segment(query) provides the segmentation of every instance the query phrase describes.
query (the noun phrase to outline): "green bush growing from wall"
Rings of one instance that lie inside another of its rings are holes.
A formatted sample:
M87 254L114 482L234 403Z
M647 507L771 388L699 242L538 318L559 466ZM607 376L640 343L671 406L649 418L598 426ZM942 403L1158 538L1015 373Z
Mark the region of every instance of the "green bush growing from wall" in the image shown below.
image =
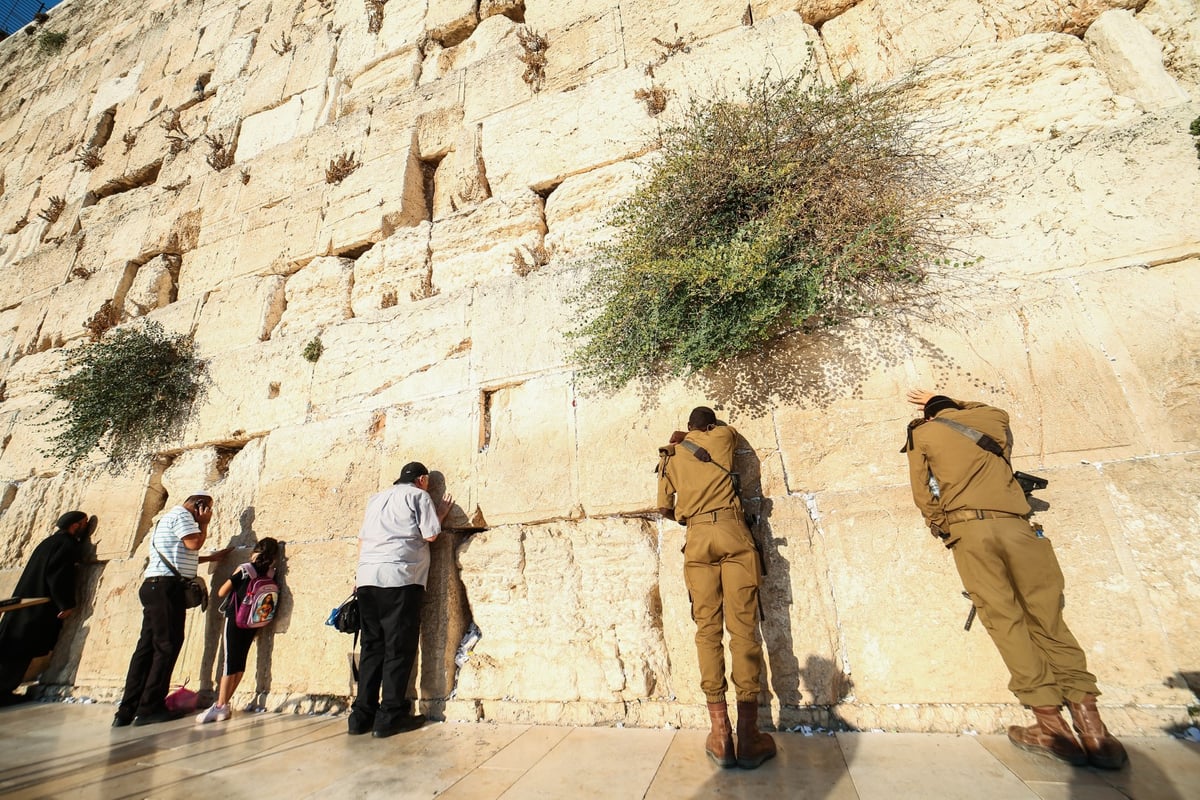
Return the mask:
M616 388L636 377L690 373L758 348L782 333L809 330L895 307L919 295L930 264L943 260L947 210L957 203L947 165L923 139L899 87L864 88L845 83L827 84L810 69L799 76L777 79L768 75L745 86L739 96L694 101L679 122L660 131L657 157L640 187L616 209L611 220L619 233L606 245L574 302L584 322L569 334L578 343L574 355L583 372L605 387Z
M37 40L39 52L45 55L55 55L62 51L64 47L68 37L65 32L54 32L47 30L43 30L38 35Z
M203 398L207 364L195 356L191 337L166 334L158 322L149 321L140 326L113 329L100 340L75 349L68 354L65 373L51 386L50 395L62 404L48 424L61 426L45 453L70 467L78 464L98 448L107 456L110 470L117 473L136 460L148 454L182 426L197 401Z

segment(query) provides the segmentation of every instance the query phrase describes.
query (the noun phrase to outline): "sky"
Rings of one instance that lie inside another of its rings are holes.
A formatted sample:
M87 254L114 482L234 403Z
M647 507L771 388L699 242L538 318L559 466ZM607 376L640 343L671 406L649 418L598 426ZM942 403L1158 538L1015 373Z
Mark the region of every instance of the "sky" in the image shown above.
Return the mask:
M59 4L60 0L0 0L0 29L10 34L15 32L31 21L35 13L41 10L48 10Z

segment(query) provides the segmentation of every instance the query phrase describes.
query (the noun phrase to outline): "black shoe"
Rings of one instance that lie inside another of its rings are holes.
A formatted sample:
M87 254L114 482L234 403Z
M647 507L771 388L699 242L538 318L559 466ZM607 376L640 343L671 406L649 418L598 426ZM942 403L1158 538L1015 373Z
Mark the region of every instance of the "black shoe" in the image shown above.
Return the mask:
M112 727L117 728L129 726L133 721L133 717L122 713L123 712L118 712L113 716Z
M425 721L425 716L417 714L405 717L399 721L387 726L378 726L373 730L372 735L375 738L387 738L398 734L415 730L421 727Z
M169 721L178 718L167 710L163 710L146 714L135 716L132 723L135 726L140 726L160 723Z
M352 712L348 720L348 734L352 736L363 735L371 732L374 725L374 719L364 721L363 717L354 715Z

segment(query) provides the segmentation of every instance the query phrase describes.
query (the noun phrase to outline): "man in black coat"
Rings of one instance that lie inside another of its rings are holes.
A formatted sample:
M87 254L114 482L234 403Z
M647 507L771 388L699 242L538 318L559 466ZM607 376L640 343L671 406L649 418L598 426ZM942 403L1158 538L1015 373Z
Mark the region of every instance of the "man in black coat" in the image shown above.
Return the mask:
M94 518L80 511L70 511L57 520L55 532L36 547L14 590L14 596L25 598L36 597L49 597L51 602L0 615L0 705L7 705L24 699L13 692L21 683L33 659L45 655L53 650L65 620L74 612L77 604L76 567L83 555L84 542L94 526Z

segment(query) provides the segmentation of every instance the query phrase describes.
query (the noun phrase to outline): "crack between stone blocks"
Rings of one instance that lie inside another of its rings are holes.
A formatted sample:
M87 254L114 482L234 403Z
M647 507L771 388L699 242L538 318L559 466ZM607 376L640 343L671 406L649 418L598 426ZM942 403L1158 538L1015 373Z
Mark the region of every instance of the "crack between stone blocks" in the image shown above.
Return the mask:
M821 521L821 514L817 504L816 493L803 493L799 495L803 500L816 535L821 539L823 549L824 571L824 579L832 620L836 634L836 645L842 673L845 678L853 674L848 650L845 641L837 596L834 586L827 539ZM810 536L809 541L811 546L814 538Z
M1028 319L1023 308L1017 307L1016 313L1021 325L1023 347L1025 355L1026 367L1029 378L1029 385L1033 391L1037 413L1037 448L1039 463L1045 463L1045 429L1044 398L1039 383L1032 378L1034 373L1030 345L1030 328Z

